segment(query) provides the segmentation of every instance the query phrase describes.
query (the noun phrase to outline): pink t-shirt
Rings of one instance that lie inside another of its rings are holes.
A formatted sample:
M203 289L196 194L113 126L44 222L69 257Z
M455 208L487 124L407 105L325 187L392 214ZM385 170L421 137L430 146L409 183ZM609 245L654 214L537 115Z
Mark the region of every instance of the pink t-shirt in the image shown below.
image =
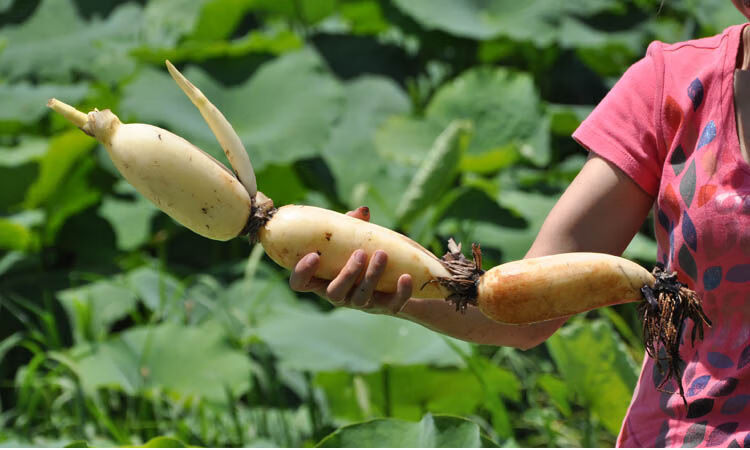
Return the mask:
M663 377L651 358L645 358L640 377L616 444L627 447L700 446L750 446L750 165L742 158L735 121L733 95L733 80L743 25L732 26L717 36L669 45L659 42L650 44L646 56L630 68L572 136L585 147L616 165L655 199L654 214L659 259L703 299L704 310L713 323L702 342L690 345L691 320L685 325L680 353L685 363L682 379L688 405L686 409L681 396L656 390ZM677 385L673 382L666 389L674 392Z

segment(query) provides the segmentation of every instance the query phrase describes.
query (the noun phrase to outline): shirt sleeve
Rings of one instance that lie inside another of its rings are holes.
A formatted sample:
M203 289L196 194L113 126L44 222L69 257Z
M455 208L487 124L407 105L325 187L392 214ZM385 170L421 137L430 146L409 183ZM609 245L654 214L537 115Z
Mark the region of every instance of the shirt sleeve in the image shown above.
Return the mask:
M665 152L661 134L661 100L663 88L663 66L660 43L654 42L649 47L645 57L632 65L591 113L573 133L573 138L587 149L614 164L638 184L642 189L653 197L657 196Z

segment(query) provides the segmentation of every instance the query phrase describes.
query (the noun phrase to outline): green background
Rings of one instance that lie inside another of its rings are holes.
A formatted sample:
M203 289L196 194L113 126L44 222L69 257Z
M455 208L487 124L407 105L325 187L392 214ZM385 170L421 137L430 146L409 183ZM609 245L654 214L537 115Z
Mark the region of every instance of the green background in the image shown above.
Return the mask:
M575 318L545 344L528 351L466 344L402 320L334 308L318 297L291 292L287 274L243 238L224 243L200 238L158 211L121 179L101 146L45 108L46 99L55 96L84 110L110 108L125 121L151 123L171 130L226 161L206 124L166 73L163 61L169 58L223 111L243 140L256 169L260 188L280 205L300 202L341 211L369 205L373 222L399 230L441 255L448 239L481 243L486 267L523 257L551 206L583 164L586 155L568 136L629 65L641 57L652 39L672 42L710 35L743 20L728 0L158 0L146 1L50 0L0 0L0 405L0 445L85 445L310 446L612 446L635 385L643 351L634 305L599 310ZM650 219L628 248L626 256L650 267L656 253ZM454 137L445 146L435 139L445 130Z

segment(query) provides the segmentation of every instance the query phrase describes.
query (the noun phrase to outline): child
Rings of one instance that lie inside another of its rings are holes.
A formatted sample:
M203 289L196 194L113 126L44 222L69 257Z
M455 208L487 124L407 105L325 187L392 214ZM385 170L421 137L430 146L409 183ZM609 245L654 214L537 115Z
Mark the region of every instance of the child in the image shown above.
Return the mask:
M687 338L679 350L686 364L681 374L687 401L686 406L672 381L657 391L664 377L651 358L645 358L640 378L617 440L618 446L634 447L695 446L750 446L750 223L750 58L750 28L743 24L728 28L718 36L670 45L654 41L643 59L634 64L572 136L591 152L587 162L547 217L526 257L581 251L621 254L644 221L653 206L659 261L697 292L714 327L706 330L705 339L692 346ZM410 275L400 276L397 292L391 295L372 291L388 260L381 250L369 256L357 250L335 280L329 282L313 278L320 256L311 253L300 260L290 278L290 285L296 291L315 291L335 304L403 318L466 341L527 349L543 342L565 322L565 318L526 326L515 326L493 322L471 306L464 315L454 314L452 305L441 299L413 299ZM750 19L750 0L732 0L737 9ZM360 208L349 214L369 221L366 208ZM686 323L686 334L694 324Z

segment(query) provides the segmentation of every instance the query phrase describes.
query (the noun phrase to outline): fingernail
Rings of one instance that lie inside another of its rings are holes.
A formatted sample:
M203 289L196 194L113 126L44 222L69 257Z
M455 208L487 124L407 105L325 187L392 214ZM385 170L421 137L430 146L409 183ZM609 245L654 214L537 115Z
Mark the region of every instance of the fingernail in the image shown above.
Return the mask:
M387 260L387 254L382 250L378 250L374 253L373 258L373 260L378 263L385 263Z
M367 261L367 256L364 250L360 249L356 250L354 255L356 259L356 261L362 264L366 263Z

